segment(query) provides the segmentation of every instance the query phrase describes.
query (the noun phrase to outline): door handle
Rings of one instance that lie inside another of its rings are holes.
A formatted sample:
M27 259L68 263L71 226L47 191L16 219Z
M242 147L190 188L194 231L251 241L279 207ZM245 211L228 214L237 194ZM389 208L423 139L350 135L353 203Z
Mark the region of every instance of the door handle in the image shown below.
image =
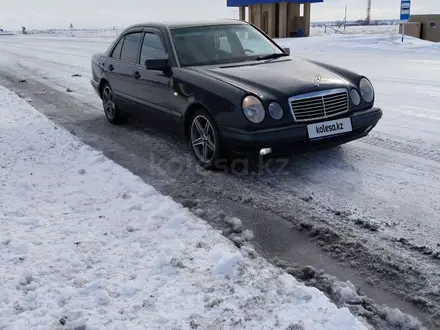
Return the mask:
M111 63L108 68L109 71L113 71L114 69L114 67Z
M141 77L138 71L134 72L132 75L135 79L139 79Z

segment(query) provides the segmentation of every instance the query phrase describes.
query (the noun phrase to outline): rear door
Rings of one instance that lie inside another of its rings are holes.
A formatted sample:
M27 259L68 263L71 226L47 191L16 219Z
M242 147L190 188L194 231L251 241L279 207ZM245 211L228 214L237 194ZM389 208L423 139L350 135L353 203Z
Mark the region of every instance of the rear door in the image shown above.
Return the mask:
M143 34L142 30L141 31L131 32L125 35L121 51L119 63L117 67L115 66L114 70L117 76L117 84L116 84L120 98L123 99L125 110L130 112L138 110L139 104L136 99L135 88L137 82L134 74L138 69L140 47Z
M122 47L124 40L124 36L122 36L112 51L104 64L106 73L106 77L115 94L116 98L118 98L120 89L121 88L119 80L120 79L119 74L122 70L123 63L121 63L120 58Z

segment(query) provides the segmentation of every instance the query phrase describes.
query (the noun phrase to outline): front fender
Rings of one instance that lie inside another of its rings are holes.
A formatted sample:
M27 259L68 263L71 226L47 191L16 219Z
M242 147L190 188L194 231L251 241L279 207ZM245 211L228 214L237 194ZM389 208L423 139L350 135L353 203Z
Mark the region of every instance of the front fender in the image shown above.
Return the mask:
M208 110L218 125L226 125L236 127L242 127L247 123L241 110L241 103L247 92L236 86L212 77L190 70L178 68L177 70L173 70L173 77L175 89L178 89L181 95L183 95L186 101L185 107L183 110L185 118L194 107L201 106Z

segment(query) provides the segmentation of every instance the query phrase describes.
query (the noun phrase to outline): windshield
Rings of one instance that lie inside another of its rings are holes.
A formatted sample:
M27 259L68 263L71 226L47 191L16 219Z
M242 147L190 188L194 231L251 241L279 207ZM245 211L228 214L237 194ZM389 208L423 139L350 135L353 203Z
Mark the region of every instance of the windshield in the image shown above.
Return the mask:
M217 64L240 62L261 59L266 55L279 54L284 53L262 34L257 30L251 26L246 24L233 24L229 25L205 26L171 29L172 36L181 66L191 66Z

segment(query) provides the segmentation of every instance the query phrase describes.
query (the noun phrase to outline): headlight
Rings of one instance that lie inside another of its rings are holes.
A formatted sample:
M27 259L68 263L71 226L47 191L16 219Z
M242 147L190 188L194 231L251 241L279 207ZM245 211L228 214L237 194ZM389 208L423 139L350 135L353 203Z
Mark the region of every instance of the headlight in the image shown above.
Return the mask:
M256 124L260 123L264 120L265 116L265 110L263 105L259 99L257 97L253 96L248 96L243 99L242 106L243 112L248 120Z
M282 118L283 114L283 110L279 103L275 102L271 102L269 105L268 109L269 113L274 119L278 120Z
M350 92L350 96L352 101L355 106L356 104L356 106L360 104L360 96L357 90L356 89L352 89Z
M359 85L361 94L364 100L368 103L372 102L374 99L374 90L372 85L368 79L364 78L362 78Z

